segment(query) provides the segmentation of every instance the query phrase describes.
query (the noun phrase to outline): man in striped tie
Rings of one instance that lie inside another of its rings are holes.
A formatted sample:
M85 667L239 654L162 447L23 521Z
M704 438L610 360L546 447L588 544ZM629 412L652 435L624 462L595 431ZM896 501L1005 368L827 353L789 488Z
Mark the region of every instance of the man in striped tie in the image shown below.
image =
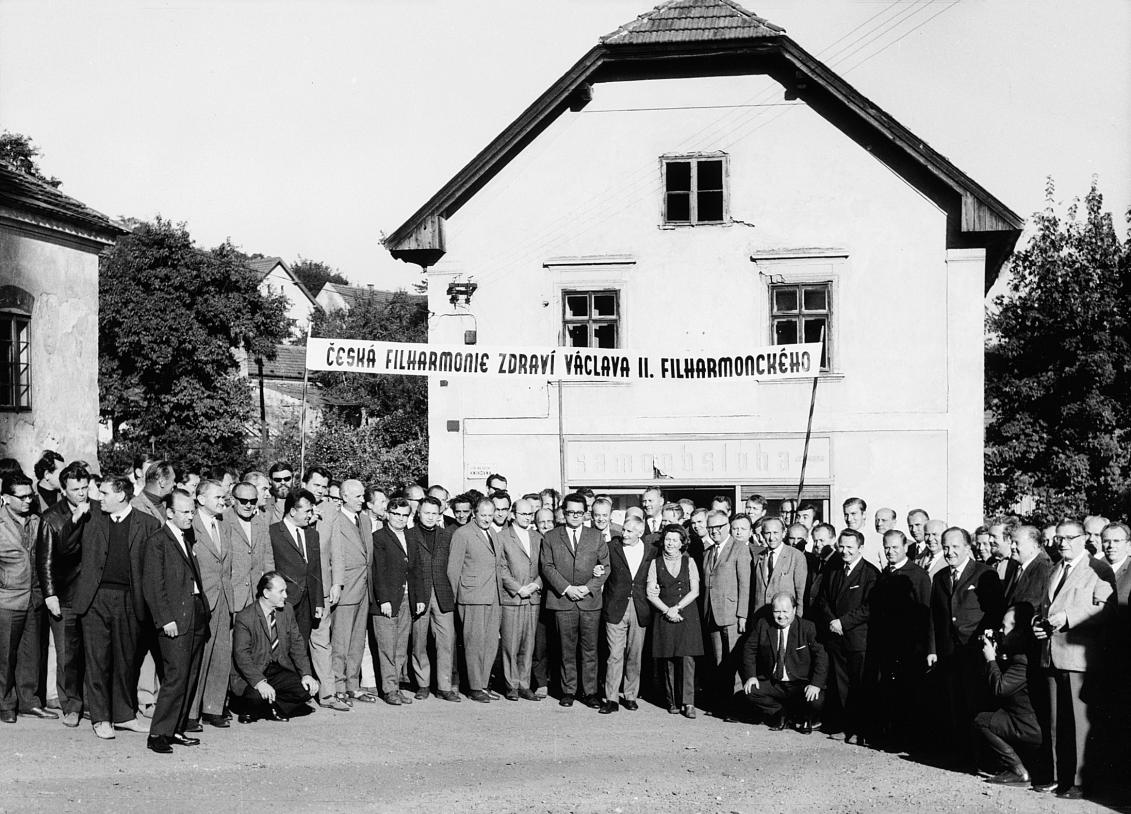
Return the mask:
M292 608L286 603L287 587L281 574L273 571L263 575L257 586L257 600L235 615L233 630L233 669L230 686L234 704L238 704L238 719L240 723L249 723L262 718L280 721L311 712L306 703L318 690L304 640L298 629Z

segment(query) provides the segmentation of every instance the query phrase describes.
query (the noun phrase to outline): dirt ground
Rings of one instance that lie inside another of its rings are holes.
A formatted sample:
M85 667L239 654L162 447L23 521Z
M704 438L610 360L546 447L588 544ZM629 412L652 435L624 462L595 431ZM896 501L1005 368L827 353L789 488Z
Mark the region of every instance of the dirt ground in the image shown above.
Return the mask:
M164 757L145 750L145 735L119 731L116 741L97 741L86 721L78 729L21 717L16 725L0 725L0 812L210 812L253 811L526 812L627 814L673 812L1089 812L1114 810L1091 801L1063 801L1027 790L994 788L975 777L922 766L903 757L835 741L817 733L806 736L701 716L692 722L645 703L639 711L602 716L580 704L566 710L553 701L450 704L434 698L408 706L360 705L346 714L326 710L286 723L233 724L229 730L206 727L201 744Z

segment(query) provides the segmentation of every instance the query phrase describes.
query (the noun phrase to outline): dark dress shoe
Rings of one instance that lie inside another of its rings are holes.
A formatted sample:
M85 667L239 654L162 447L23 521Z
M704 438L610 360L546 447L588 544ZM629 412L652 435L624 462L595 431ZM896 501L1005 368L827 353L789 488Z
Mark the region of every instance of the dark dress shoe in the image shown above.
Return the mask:
M563 695L559 701L559 705L563 707L572 707L575 701L574 696L570 695Z
M680 707L677 705L670 705L668 709L669 714L675 715L680 713Z
M1074 800L1083 799L1084 795L1082 790L1079 786L1073 785L1061 791L1056 791L1056 797L1060 799L1067 799Z
M458 693L454 690L449 690L445 691L441 691L437 692L437 696L443 700L450 702L461 702L461 699Z
M152 751L161 754L172 754L174 751L167 737L158 735L159 736L149 736L147 739L147 748Z
M1055 782L1050 783L1033 784L1032 788L1033 791L1041 793L1055 793L1061 788L1059 784Z
M590 695L584 696L581 700L584 705L592 709L598 709L602 706L602 702L600 698L594 694L595 695Z
M168 738L171 745L178 746L194 746L199 745L201 739L190 737L182 733L175 733Z
M778 716L770 719L767 723L769 729L773 731L783 731L787 728L787 723L784 716Z
M987 779L987 783L991 784L1008 786L1013 787L1021 787L1028 786L1030 781L1028 777L1024 777L1011 770L1006 770Z
M690 704L685 704L681 710L681 714L685 717L689 719L695 719L697 715L696 710L694 706Z
M386 704L393 705L402 705L403 703L399 691L397 692L389 692L384 695L384 700Z
M371 693L364 691L360 691L356 692L351 692L348 696L355 701L363 703L375 703L379 700L377 696Z
M264 717L269 721L285 723L290 721L290 718L286 715L278 708L272 705Z
M229 728L230 726L229 720L220 715L204 714L201 717L201 721L217 728Z
M9 723L17 723L17 714L15 710L2 710L0 713L0 722Z
M58 713L47 710L41 707L34 707L30 709L19 713L21 715L47 720L55 720L59 718Z
M491 699L489 694L482 690L474 690L469 693L469 698L474 701L481 703L490 703Z
M517 702L519 699L519 692L515 689L509 689L505 694L505 698L509 701L513 701Z
M607 701L599 706L599 713L604 715L614 713L618 711L618 703L611 701Z
M485 692L492 701L500 700L501 696L496 692L492 690L488 689Z
M543 700L533 692L527 688L520 688L517 693L519 698L529 701L539 701Z
M351 696L346 693L342 692L343 693L336 693L335 698L342 703L351 708L354 706L354 702Z
M413 696L415 700L420 701L427 700L429 696L430 692L428 688L421 688L416 691Z
M248 724L253 723L257 720L256 716L246 713L240 713L237 720L241 724Z
M812 734L813 728L812 724L808 721L804 721L797 725L797 732L804 735L808 735Z
M625 700L623 703L624 708L629 711L637 711L639 708L638 702L634 700Z
M203 728L198 719L188 719L184 731L187 733L195 733L202 732Z

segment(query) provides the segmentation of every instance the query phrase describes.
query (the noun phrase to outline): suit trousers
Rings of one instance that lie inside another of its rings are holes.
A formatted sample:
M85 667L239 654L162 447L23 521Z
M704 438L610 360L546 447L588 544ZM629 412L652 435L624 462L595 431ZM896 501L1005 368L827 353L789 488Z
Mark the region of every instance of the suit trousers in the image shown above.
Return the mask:
M516 606L506 605L501 607L501 632L503 671L507 689L530 689L532 665L538 618L540 607L536 604L525 604Z
M806 700L804 691L809 682L802 680L783 681L775 680L761 680L760 686L747 694L750 702L762 715L768 718L776 716L784 711L787 718L796 721L805 721L810 723L819 717L825 698L824 689L820 692L815 700L811 702Z
M501 608L500 604L484 605L472 605L460 604L459 608L462 626L464 651L467 670L468 686L471 691L487 690L498 649L501 620Z
M332 611L331 644L334 679L334 692L339 693L351 693L359 691L361 668L365 650L369 612L368 597L358 603L348 604L338 604Z
M1019 730L1009 713L1000 709L993 712L981 712L976 715L974 721L974 729L980 743L984 743L997 758L1001 769L1020 770L1019 774L1025 771L1025 762L1018 754L1018 748L1027 752L1041 743L1039 733L1025 733Z
M39 705L34 702L35 681L37 680L37 670L29 670L28 665L21 660L22 642L27 635L29 610L0 609L0 711L15 711L19 707L27 709Z
M209 622L209 637L203 648L199 671L199 677L189 710L189 717L199 719L202 713L209 715L221 715L224 711L232 665L232 618L226 597L222 590Z
M264 670L265 681L276 691L275 705L282 714L288 717L295 717L312 712L306 702L312 697L301 682L301 677L295 672L280 666L277 662L270 662ZM263 717L268 713L270 706L260 695L256 689L249 685L243 692L238 705L241 712L257 717Z
M614 623L606 622L604 626L608 653L605 677L605 700L616 703L619 698L623 676L624 697L626 701L635 701L639 693L642 651L647 630L639 624L634 602L630 598L623 618L620 622Z
M578 687L578 662L580 656L581 674L580 688L584 696L596 695L598 691L598 658L600 610L584 611L576 609L554 612L561 652L561 690L564 695L576 696Z
M371 617L378 648L378 660L382 695L399 691L401 676L407 660L411 623L411 614L407 596L402 599L397 614L389 618L379 614Z
M1082 698L1082 694L1086 673L1048 668L1045 671L1050 719L1049 739L1045 749L1051 761L1054 779L1062 786L1074 785L1081 786L1084 781L1086 747L1090 728L1088 705Z
M669 706L677 706L690 705L694 703L695 678L695 657L689 656L678 656L658 659L663 662L666 696Z
M869 704L866 695L869 690L864 681L866 653L848 650L840 639L832 639L826 644L834 685L834 693L839 709L839 720L834 719L834 724L839 723L847 734L871 734L871 723L868 718Z
M552 632L553 613L544 608L540 608L536 626L535 641L531 673L531 687L535 689L544 688L548 689L550 681L553 644L556 640Z
M194 598L191 627L187 630L179 630L176 638L170 638L161 632L158 640L164 672L164 679L155 706L150 727L150 735L171 737L175 733L184 733L189 715L190 705L195 697L201 673L200 666L206 641L210 632L203 598L198 595Z
M313 612L309 592L303 594L302 598L292 606L298 628L304 640L309 644L312 630Z
M324 616L319 620L314 620L309 636L310 653L312 666L315 672L315 677L319 683L318 698L321 703L335 694L335 684L332 660L331 638L332 634L332 612L328 598L324 602Z
M92 602L81 623L86 664L84 686L86 707L92 722L120 723L134 719L137 711L137 667L136 654L141 625L135 618L131 590L100 587L95 593Z
M159 643L155 631L151 630L152 625L143 623L140 630L138 646L138 655L140 660L138 676L138 688L137 695L139 708L155 705L159 696L160 685L164 667Z
M46 695L44 681L46 671L45 666L49 627L48 622L48 615L43 599L33 592L32 602L27 612L27 617L23 633L18 647L16 681L17 693L20 711L25 712L35 707L43 707Z
M707 625L713 662L713 694L722 702L730 701L734 694L742 689L742 684L738 676L738 654L736 646L740 636L737 623L728 625L717 625L711 620Z
M983 709L982 699L985 693L984 662L979 653L967 647L958 650L937 662L934 668L940 681L946 726L950 732L952 753L964 762L971 763L975 756L975 742L973 736L972 724L975 714Z
M439 692L446 692L453 689L452 672L455 638L454 611L444 612L440 609L433 590L426 611L412 621L412 669L418 690L431 688L431 666L428 650L429 631L433 635L436 657L436 685Z
M81 713L83 707L82 686L84 667L84 658L80 617L70 607L60 606L61 618L48 617L55 651L55 667L56 691L59 704L63 713Z

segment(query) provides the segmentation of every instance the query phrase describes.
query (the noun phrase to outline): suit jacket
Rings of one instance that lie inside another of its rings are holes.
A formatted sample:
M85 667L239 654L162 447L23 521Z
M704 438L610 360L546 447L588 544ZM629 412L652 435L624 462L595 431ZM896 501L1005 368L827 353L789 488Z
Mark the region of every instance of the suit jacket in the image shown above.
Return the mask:
M82 532L91 515L90 511L83 515L76 524L72 519L72 506L64 499L57 502L41 516L35 550L37 575L40 589L44 597L56 596L63 606L70 607L81 566L82 551L81 546Z
M203 593L201 580L193 550L192 530L185 532L185 542L188 553L187 557L167 523L156 532L146 541L142 567L144 597L155 627L160 629L170 622L176 622L179 635L192 632L193 621L193 594L194 584Z
M287 584L287 603L292 606L297 605L308 594L312 610L324 607L323 583L320 562L320 552L318 532L314 529L308 527L303 530L309 559L304 559L297 543L283 520L270 526L269 530L276 570L282 575Z
M825 688L828 671L828 655L818 640L815 625L810 621L797 617L790 625L786 638L786 646L781 658L789 680L800 680L819 688ZM743 650L743 678L757 677L759 681L780 680L780 665L776 673L779 633L779 628L771 619L763 617L758 620L752 633L747 637Z
M1024 602L1029 603L1035 611L1040 608L1054 564L1042 549L1022 572L1019 562L1017 568L1010 571L1004 587L1004 608Z
M361 527L362 518L365 514L364 510L358 514L358 525L354 524L345 512L339 511L334 514L328 524L332 584L344 586L338 604L350 605L359 604L370 595L369 574L373 556L373 534L363 535Z
M211 612L216 611L221 595L225 598L229 612L234 610L233 588L231 583L232 571L232 547L227 528L221 521L220 517L216 518L221 550L218 554L211 536L205 527L201 512L199 510L193 518L192 529L195 541L193 552L196 558L208 607Z
M338 506L329 499L325 499L315 507L316 521L310 526L318 531L320 543L319 552L319 560L324 606L329 609L329 594L332 584L338 584L332 581L333 566L332 561L332 553L328 538L328 532L336 521L336 517L340 512Z
M233 619L232 670L228 687L234 694L242 695L248 687L253 687L265 678L264 672L271 660L270 636L267 622L259 602L255 601L235 614ZM314 676L307 650L307 645L300 632L288 596L288 603L276 613L276 634L278 638L277 660L281 667L292 671L301 676Z
M656 554L654 547L641 543L644 549L641 564L633 577L620 538L614 538L613 544L609 546L609 558L610 564L608 576L603 588L603 615L607 623L617 624L623 621L630 601L634 604L638 624L646 628L651 622L653 607L646 596L648 566Z
M1043 647L1041 665L1045 667L1081 672L1098 666L1105 640L1103 622L1107 620L1116 603L1114 572L1106 562L1085 552L1081 561L1071 569L1067 578L1058 593L1057 588L1062 573L1063 561L1053 569L1039 613L1046 618L1061 611L1067 613L1067 623L1052 634Z
M1121 563L1119 568L1113 572L1116 588L1116 600L1118 605L1121 610L1126 610L1131 602L1131 555Z
M803 615L806 596L805 593L808 580L808 564L804 554L791 546L782 544L779 548L772 577L768 573L769 548L764 549L751 564L752 572L752 590L750 610L750 616L770 613L770 603L774 595L783 591L790 593L795 597L798 616Z
M452 612L456 604L455 596L447 572L451 542L451 531L445 526L437 525L433 536L426 535L421 527L417 529L419 545L410 550L410 569L416 573L420 602L428 603L434 591L438 608L445 613Z
M1021 653L1008 655L986 663L986 677L990 694L994 698L999 709L1005 712L1019 735L1026 735L1032 739L1039 740L1041 733L1040 726L1031 701L1029 683L1029 668L1027 655Z
M232 612L238 611L252 602L255 598L256 587L263 574L275 569L274 556L270 536L270 524L265 514L257 511L250 520L251 540L247 536L242 522L233 510L223 516L221 524L225 531L231 550L231 581L233 597Z
M820 586L814 609L817 618L821 620L822 635L827 637L827 641L841 645L850 652L866 652L869 625L871 594L878 580L879 570L867 560L860 557L849 576L845 574L843 561L832 557L821 579ZM844 636L838 637L830 633L825 635L828 623L839 618Z
M548 531L543 540L541 550L541 568L544 581L549 587L546 602L547 609L555 611L574 610L596 611L602 608L602 587L607 579L610 566L609 550L600 533L593 529L582 527L576 552L572 551L567 534L567 527L559 526ZM571 585L588 587L590 593L579 601L575 602L565 597L564 590ZM605 567L601 577L593 576L594 567L599 563Z
M605 542L611 546L613 538L619 537L623 537L623 527L622 525L610 522L608 530L610 539ZM600 530L593 527L600 535L604 536Z
M949 565L936 573L932 582L929 652L943 658L977 644L977 637L984 630L998 628L1003 611L1001 583L995 570L983 563L977 562L970 557L953 587Z
M405 528L406 547L402 548L394 532L386 526L373 534L373 544L371 580L372 590L370 615L380 614L379 606L386 602L390 603L393 616L397 616L407 586L411 612L421 592L418 583L419 578L415 571L410 571L410 556L414 561L419 559L417 555L409 555L412 549L420 545L419 532L414 528Z
M29 514L25 526L20 526L6 507L0 507L0 609L15 610L25 610L32 606L33 594L39 594L34 558L40 518L34 514Z
M480 529L473 521L460 527L452 534L447 569L448 580L458 603L466 605L494 605L500 603L501 587L499 573L499 564L501 555L487 531Z
M532 525L528 527L530 552L529 556L523 549L520 541L512 526L505 527L496 537L496 545L501 548L500 565L500 581L503 589L500 594L501 605L515 606L541 604L541 590L543 583L539 573L539 558L542 535ZM520 588L531 583L537 584L539 590L524 599L518 595Z
M156 505L143 493L138 493L131 499L130 504L135 510L148 515L155 519L163 526L167 521L167 515L163 505Z
M923 569L909 559L904 566L894 571L884 568L870 597L869 647L883 664L912 663L921 669L928 649L931 580Z
M751 560L749 548L728 536L721 548L721 555L717 554L720 546L715 546L704 553L704 566L701 575L701 594L703 598L704 615L716 626L722 627L736 624L739 618L746 619L750 605L750 582Z
M99 587L108 557L110 516L92 505L91 515L82 532L82 562L71 608L80 615L87 613ZM129 512L128 542L131 565L131 595L135 617L140 621L144 620L146 607L143 590L142 561L146 541L160 528L160 524L150 515L133 510Z

